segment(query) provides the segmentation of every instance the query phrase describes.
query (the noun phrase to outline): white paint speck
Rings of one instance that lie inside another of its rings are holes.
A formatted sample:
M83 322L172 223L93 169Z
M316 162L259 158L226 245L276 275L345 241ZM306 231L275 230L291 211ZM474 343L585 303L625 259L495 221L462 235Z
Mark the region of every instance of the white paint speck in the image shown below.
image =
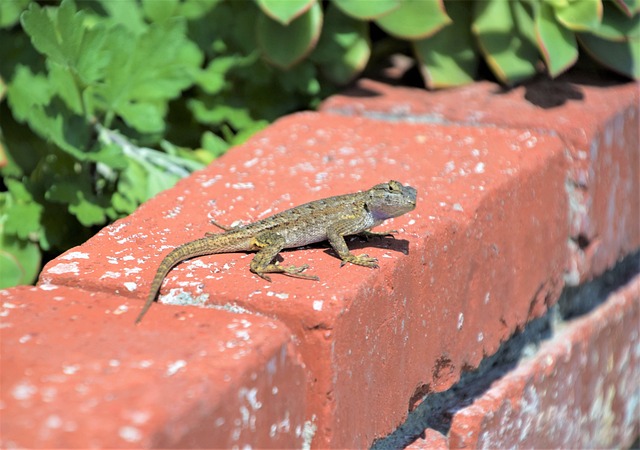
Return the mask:
M483 333L481 331L477 336L477 340L478 342L482 342L484 339Z
M48 269L46 273L57 274L63 274L72 273L77 274L79 273L78 264L75 262L71 263L61 263L54 266Z
M121 273L120 272L116 272L108 271L100 277L100 281L101 280L108 278L118 279L121 275Z
M259 162L260 160L260 159L256 157L252 159L245 162L243 165L245 168L249 168L253 166Z
M120 305L114 310L113 314L116 315L120 315L126 313L128 310L128 306L126 305Z
M45 421L45 426L52 429L59 429L62 425L62 420L59 416L54 414L55 415L50 415Z
M236 336L239 340L248 341L249 341L251 337L249 333L247 331L243 330L238 330L240 331L236 331Z
M247 183L235 183L231 185L232 190L233 189L240 190L254 189L255 188L254 184L250 182L245 182Z
M52 284L48 284L42 284L37 287L40 289L46 291L50 291L58 289L58 286Z
M318 311L322 311L323 305L323 301L321 300L314 300L312 304L313 310Z
M254 411L258 410L262 407L262 403L257 400L257 395L258 391L257 388L248 389L244 388L241 388L238 395L240 399L245 398L251 407Z
M138 442L142 439L142 433L136 428L132 426L122 426L118 431L119 437L126 441L131 443Z
M12 393L13 397L18 400L28 400L37 392L37 388L28 382L24 382L17 385L13 388Z
M89 259L90 257L88 253L74 251L76 252L71 252L60 257L59 259L67 260L78 259Z
M454 161L450 161L445 164L444 169L445 174L447 174L455 170L455 163Z
M136 290L137 288L137 283L133 282L126 282L125 281L124 286L127 290L131 292Z
M474 167L474 171L477 175L478 174L484 173L485 169L485 164L481 162L480 162Z
M140 425L144 424L145 423L150 419L151 415L149 412L145 411L136 411L132 413L131 414L131 419L135 424Z
M289 294L287 293L279 293L274 295L276 296L274 297L281 299L287 299L289 298Z
M178 360L174 362L169 364L168 364L166 373L165 374L166 377L172 376L178 372L178 371L187 366L187 362L184 360Z
M464 316L462 312L459 315L458 319L457 328L459 330L461 330L462 327L464 322Z
M454 212L455 211L463 212L463 208L461 204L459 203L455 203L452 208L453 208Z
M67 375L72 375L76 373L80 368L81 367L77 364L72 364L70 365L63 365L63 373Z
M32 335L30 334L26 334L19 338L19 343L23 344L31 340L32 339Z

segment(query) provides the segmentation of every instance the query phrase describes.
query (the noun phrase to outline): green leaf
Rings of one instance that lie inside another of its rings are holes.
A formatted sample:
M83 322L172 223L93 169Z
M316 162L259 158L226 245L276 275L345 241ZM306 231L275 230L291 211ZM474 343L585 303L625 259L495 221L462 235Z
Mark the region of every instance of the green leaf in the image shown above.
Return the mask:
M35 202L32 195L23 183L15 179L5 177L4 182L8 189L8 193L3 193L2 212L0 218L3 228L3 233L8 235L15 236L23 241L32 240L33 236L38 234L41 228L40 222L41 220L43 209L41 205Z
M371 52L371 47L368 24L363 21L354 19L344 14L336 7L330 4L326 11L324 26L318 45L311 56L312 60L320 64L322 72L333 82L339 84L346 84L362 71L368 62Z
M200 19L212 10L219 3L224 0L184 0L180 5L180 9L177 15L182 16L192 21Z
M84 26L84 13L76 11L73 1L69 0L63 0L59 8L52 8L42 9L35 2L31 3L29 8L22 16L22 23L23 27L30 37L35 48L56 63L71 68L86 86L100 80L103 70L109 62L108 54L104 50L105 31L99 26L89 29Z
M142 0L142 8L146 16L153 22L161 22L166 20L173 16L177 12L180 5L179 0L164 0L160 1L156 0Z
M131 101L122 103L117 109L117 111L124 121L130 126L144 133L153 133L163 131L165 124L163 119L166 112L166 107L163 103L151 102L138 103Z
M109 167L116 170L125 169L129 163L129 159L125 156L121 147L112 143L111 145L102 145L95 151L87 154L87 159L95 162L104 164Z
M265 15L259 15L257 26L257 34L258 44L266 60L279 68L288 69L304 58L314 48L319 36L322 25L322 9L317 2L310 9L287 26L284 26Z
M599 27L589 31L598 37L608 40L622 42L631 39L636 39L640 38L640 14L636 14L631 17L629 17L618 8L611 6L607 2L604 9L602 22Z
M405 0L398 8L394 9L389 13L379 18L374 22L388 33L396 37L413 40L422 39L430 36L434 34L452 21L447 14L442 0L432 0L428 1L420 0Z
M550 75L554 78L574 65L578 58L578 51L577 42L574 33L570 30L566 28L556 20L554 10L548 2L541 2L536 9L535 22L536 33L539 47L544 59Z
M245 56L238 55L220 56L214 58L209 64L206 69L197 74L197 82L207 94L216 94L224 90L230 88L228 81L229 72L236 68L247 67L256 62L259 57L257 51L251 55Z
M126 208L131 205L134 209L149 198L147 194L147 187L149 174L138 162L132 161L122 173L121 173L117 188L119 197L123 198L119 206ZM128 212L125 208L124 212Z
M29 67L19 64L16 69L13 81L9 84L7 92L7 98L9 105L16 120L23 123L27 121L34 106L42 106L48 104L52 99L51 87L46 76L39 74L33 74Z
M280 79L286 91L292 93L296 92L301 93L305 93L311 95L319 94L320 87L316 75L317 70L313 63L309 61L305 61L280 74Z
M475 3L475 18L472 25L472 31L478 38L477 42L484 57L489 66L498 79L505 83L510 84L524 80L534 75L539 57L534 34L534 21L520 2L508 2L501 0L487 0Z
M623 13L629 17L631 17L636 14L640 13L640 0L613 0L613 4L620 9Z
M636 80L640 79L640 39L635 38L625 42L617 42L605 40L588 33L579 33L577 36L582 47L598 62L614 71Z
M431 37L415 41L413 45L425 85L430 88L442 88L463 85L473 81L478 67L479 57L473 48L473 38L470 27L472 12L468 4L461 2L448 2L447 11L453 22Z
M226 152L230 147L228 143L218 136L210 131L206 131L202 136L201 141L201 147L206 150L215 158L220 156Z
M186 39L186 28L183 19L170 19L164 22L151 24L148 30L138 36L132 34L122 27L116 27L112 30L106 43L112 55L112 60L105 74L105 81L94 89L97 104L107 111L106 125L110 127L110 119L115 114L120 115L131 126L143 133L154 133L163 131L166 108L166 101L175 98L194 82L202 59L202 54L192 42Z
M100 204L100 200L91 192L91 188L85 180L77 180L62 181L57 183L50 187L46 194L46 199L50 201L64 204L68 204L68 208L69 212L76 216L80 223L86 227L97 225L103 225L106 221L106 214L105 209L106 205Z
M85 151L88 147L89 141L91 137L91 130L84 118L73 114L62 101L55 99L46 107L34 106L29 117L29 124L31 128L44 138L52 142L69 154L81 161L87 159Z
M388 14L399 7L401 4L401 0L378 0L374 1L368 0L334 0L331 2L346 14L354 18L362 20L369 20L376 19Z
M543 0L540 6L553 9L556 19L567 28L574 31L585 31L597 28L600 24L602 17L602 4L601 0L568 0L560 2L552 0Z
M35 281L39 272L41 263L41 253L37 244L35 243L15 238L4 233L0 223L0 266L2 269L2 277L0 277L0 289L5 289L13 286L31 284ZM0 215L4 214L0 210ZM0 193L1 196L6 193Z
M0 28L10 28L19 21L20 15L27 7L31 0L7 0L5 1L0 1Z
M284 1L280 0L255 0L259 7L267 16L285 26L309 10L316 2L316 0L288 0Z
M100 7L104 9L107 13L107 17L99 16L96 22L102 22L106 26L116 26L114 25L124 26L128 31L134 35L138 35L144 32L148 27L143 17L143 13L142 9L137 2L131 1L97 0L89 0L98 3ZM163 3L161 0L156 3Z
M68 153L82 161L86 158L85 153L90 137L90 129L84 118L72 112L59 97L52 97L52 93L49 91L53 84L40 75L33 75L28 67L19 66L13 81L9 86L8 93L8 100L15 117L19 121L28 123L31 129L40 135L43 139L51 141Z
M57 92L72 112L79 115L83 114L83 108L84 109L80 91L79 91L74 78L73 73L68 66L63 66L52 61L50 61L48 65L49 73L49 80L50 86L54 86Z
M251 124L253 120L247 106L239 100L237 101L228 100L222 103L211 97L206 97L202 99L191 99L188 103L189 108L200 123L211 125L220 125L226 123L230 123L234 128L239 129Z

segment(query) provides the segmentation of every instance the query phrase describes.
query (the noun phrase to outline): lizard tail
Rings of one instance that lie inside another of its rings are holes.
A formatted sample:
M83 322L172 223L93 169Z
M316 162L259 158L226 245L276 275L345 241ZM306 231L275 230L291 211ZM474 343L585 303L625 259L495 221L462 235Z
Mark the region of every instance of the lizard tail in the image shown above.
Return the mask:
M179 246L174 249L164 258L159 266L152 282L150 290L146 301L141 311L135 321L135 324L139 324L155 300L164 279L171 269L181 262L190 258L204 255L212 253L207 244L212 238L201 238Z

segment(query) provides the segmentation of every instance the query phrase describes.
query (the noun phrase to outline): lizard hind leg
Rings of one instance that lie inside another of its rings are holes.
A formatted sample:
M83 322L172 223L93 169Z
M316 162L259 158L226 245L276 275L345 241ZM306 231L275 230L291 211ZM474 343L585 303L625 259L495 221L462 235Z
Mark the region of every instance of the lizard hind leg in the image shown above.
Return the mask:
M320 280L317 276L305 274L301 273L308 268L308 265L296 266L293 265L285 266L273 261L285 245L285 240L280 234L267 232L257 236L253 240L253 245L258 251L250 263L250 271L271 283L270 277L266 274L273 273L280 273L291 277L314 280Z

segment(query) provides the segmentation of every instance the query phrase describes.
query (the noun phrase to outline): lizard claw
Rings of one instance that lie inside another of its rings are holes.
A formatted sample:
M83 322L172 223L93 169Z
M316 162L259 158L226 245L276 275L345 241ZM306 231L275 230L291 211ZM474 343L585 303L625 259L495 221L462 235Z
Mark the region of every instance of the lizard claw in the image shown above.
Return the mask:
M294 277L299 278L308 279L317 281L320 279L314 275L303 274L302 272L309 267L306 263L301 266L297 266L291 265L287 267L283 267L283 274Z
M271 281L272 281L270 277L264 273L261 273L255 272L256 274L257 275L268 282L271 283Z
M373 268L378 268L378 261L376 258L370 257L366 254L360 255L352 255L350 254L344 258L341 264L341 268L344 264L349 263L366 267Z

